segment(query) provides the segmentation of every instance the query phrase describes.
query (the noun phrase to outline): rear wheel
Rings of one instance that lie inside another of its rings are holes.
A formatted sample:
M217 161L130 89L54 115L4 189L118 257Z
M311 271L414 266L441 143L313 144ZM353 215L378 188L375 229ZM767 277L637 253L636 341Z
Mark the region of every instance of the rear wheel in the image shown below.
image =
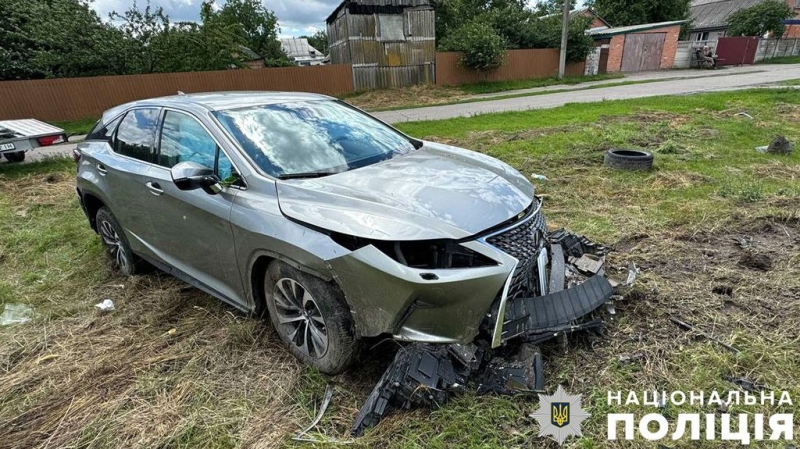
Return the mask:
M335 284L327 282L292 267L282 262L274 261L268 266L264 284L265 299L272 323L280 337L295 357L304 363L326 374L337 374L345 370L354 360L357 355L358 339L355 334L352 317L340 290Z
M15 152L10 152L4 153L5 158L10 162L20 162L24 161L25 157L25 152L23 151L19 151Z
M123 274L127 276L132 276L139 273L142 268L142 262L132 251L128 243L122 227L107 207L101 207L97 213L96 218L97 229L110 260L115 269L119 270Z

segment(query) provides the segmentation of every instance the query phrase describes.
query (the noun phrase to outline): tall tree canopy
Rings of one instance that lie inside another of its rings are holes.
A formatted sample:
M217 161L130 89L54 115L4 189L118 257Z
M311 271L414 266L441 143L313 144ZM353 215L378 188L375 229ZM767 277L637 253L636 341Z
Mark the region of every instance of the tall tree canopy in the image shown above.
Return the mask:
M153 8L148 1L141 9L135 2L126 11L111 13L111 23L104 22L89 6L89 0L0 0L0 80L28 79L209 70L219 70L242 65L243 47L248 47L264 56L268 66L279 66L292 64L280 47L276 17L257 0L228 0L224 6L218 7L210 0L201 5L201 22L172 22L161 8Z
M126 45L123 34L118 30L103 22L84 0L1 0L0 5L0 79L5 80L55 77L88 76L126 73L129 69L125 56Z
M201 17L204 24L216 24L222 27L228 27L238 29L237 34L244 39L247 47L264 57L266 66L282 66L295 65L282 50L278 37L280 31L277 18L273 11L266 9L260 0L227 0L221 8L214 7L214 0L210 0L203 3L201 10Z
M592 0L586 4L593 7L599 15L614 26L625 26L669 21L684 20L689 19L691 0Z
M768 0L757 4L749 8L740 10L730 16L728 20L728 35L733 36L763 36L768 33L772 33L779 37L783 35L785 29L784 20L792 17L793 13L785 1L781 0Z

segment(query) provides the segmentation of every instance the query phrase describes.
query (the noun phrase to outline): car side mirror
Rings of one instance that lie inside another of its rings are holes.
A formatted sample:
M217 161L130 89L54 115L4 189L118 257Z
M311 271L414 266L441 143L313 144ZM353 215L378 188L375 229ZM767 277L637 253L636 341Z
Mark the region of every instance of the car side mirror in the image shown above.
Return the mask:
M172 179L175 185L182 191L189 191L198 189L202 189L207 193L213 195L220 193L222 189L219 178L214 174L214 170L196 162L189 161L176 164L171 170Z

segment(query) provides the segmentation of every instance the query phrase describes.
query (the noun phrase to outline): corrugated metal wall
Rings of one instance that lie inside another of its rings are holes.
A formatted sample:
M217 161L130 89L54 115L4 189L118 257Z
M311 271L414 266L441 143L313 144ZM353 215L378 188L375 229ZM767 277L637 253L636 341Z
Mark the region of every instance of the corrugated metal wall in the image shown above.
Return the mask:
M479 73L473 70L460 66L461 53L455 52L442 52L436 54L436 85L456 85L471 84L486 81L506 81L553 77L558 75L559 59L559 49L529 49L527 50L511 50L507 52L504 65L493 71L486 73ZM568 64L566 72L568 76L579 76L584 74L585 62Z
M354 92L352 67L345 65L323 66L231 70L225 71L160 74L0 82L0 119L34 118L49 121L72 120L100 116L102 112L111 107L131 101L174 94L181 90L186 93L237 90L303 91L337 96Z

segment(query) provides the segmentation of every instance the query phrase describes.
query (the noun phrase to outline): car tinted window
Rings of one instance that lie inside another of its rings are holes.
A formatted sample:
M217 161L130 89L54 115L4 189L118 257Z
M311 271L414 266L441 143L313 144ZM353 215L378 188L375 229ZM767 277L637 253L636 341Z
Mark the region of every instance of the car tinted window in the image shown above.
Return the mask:
M101 121L98 122L94 127L91 132L87 135L86 140L98 140L103 141L110 142L113 137L114 132L117 126L121 120L121 118L118 118L106 124Z
M402 134L367 115L336 101L321 100L266 105L233 110L216 111L214 115L239 143L258 166L271 176L278 177L307 174L332 174L373 164L414 150L414 145Z
M148 162L153 161L156 134L160 109L136 109L127 113L120 124L117 132L115 144L115 151L120 154Z
M207 167L212 168L221 180L228 180L234 173L232 164L224 152L220 151L214 139L196 119L186 114L172 111L168 111L165 115L158 158L158 164L167 168L171 168L178 163L190 161L199 163Z

